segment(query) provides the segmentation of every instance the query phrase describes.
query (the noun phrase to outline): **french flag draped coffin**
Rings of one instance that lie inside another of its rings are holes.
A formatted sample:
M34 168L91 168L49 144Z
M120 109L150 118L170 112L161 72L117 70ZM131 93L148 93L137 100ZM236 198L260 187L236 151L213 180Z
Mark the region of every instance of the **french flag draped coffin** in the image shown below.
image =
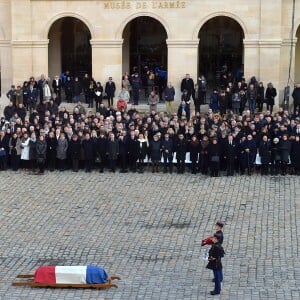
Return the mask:
M35 270L34 281L36 283L42 283L65 284L96 284L105 283L109 280L107 274L103 268L95 266L42 266Z

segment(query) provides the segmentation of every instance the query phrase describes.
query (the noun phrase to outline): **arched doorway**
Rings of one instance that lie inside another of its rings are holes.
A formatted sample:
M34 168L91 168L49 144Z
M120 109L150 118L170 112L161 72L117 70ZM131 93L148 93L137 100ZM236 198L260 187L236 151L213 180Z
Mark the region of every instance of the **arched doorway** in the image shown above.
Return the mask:
M80 76L85 73L91 74L92 70L92 54L90 42L91 34L87 26L79 19L72 17L65 17L56 21L51 27L48 34L49 42L49 75L52 76L68 70L72 73Z
M296 33L297 41L295 51L295 77L294 79L295 83L299 83L300 81L300 26L299 26Z
M198 71L199 75L203 74L207 79L209 86L218 85L220 82L220 77L222 76L222 72L231 72L234 77L243 66L243 56L244 52L243 45L244 33L239 23L229 17L223 16L219 16L211 19L203 25L199 32L199 55Z
M162 67L165 71L167 67L167 44L166 46L167 33L162 24L154 18L145 16L141 16L134 19L125 26L123 33L123 72L127 71L132 72L133 68L137 67L139 72L142 73L145 67L153 70L157 67Z

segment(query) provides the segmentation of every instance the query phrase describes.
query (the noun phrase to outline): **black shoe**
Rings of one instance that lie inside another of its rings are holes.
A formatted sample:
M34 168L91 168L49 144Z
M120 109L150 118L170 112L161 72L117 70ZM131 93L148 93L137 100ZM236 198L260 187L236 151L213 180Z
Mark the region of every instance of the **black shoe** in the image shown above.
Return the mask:
M221 292L211 291L210 294L213 295L219 295L220 293Z

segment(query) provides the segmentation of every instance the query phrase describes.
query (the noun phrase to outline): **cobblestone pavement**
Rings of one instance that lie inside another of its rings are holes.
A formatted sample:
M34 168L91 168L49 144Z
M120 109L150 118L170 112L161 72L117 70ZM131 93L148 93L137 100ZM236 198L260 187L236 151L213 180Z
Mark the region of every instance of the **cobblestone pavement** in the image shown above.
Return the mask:
M46 173L42 176L29 175L21 171L16 174L9 171L0 173L1 184L0 199L0 299L191 299L300 299L300 266L299 255L300 207L300 177L293 176L263 177L259 175L211 178L190 174L178 175L145 173L141 174L97 173L87 174L82 171L76 174L69 172ZM117 289L102 290L33 288L10 286L17 274L31 273L39 266L44 264L71 265L97 264L104 267L110 275L117 275L122 278ZM223 260L224 270L223 290L220 296L210 296L209 291L213 290L212 272L206 269L202 257L204 250L200 245L201 239L211 234L217 219L226 221L224 247L227 253Z

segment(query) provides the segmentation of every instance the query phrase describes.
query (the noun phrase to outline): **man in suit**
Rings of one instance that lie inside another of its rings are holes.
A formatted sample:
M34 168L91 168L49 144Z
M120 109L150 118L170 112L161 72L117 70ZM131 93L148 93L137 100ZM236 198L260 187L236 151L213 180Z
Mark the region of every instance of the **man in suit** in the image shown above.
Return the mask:
M182 79L181 86L181 93L182 91L182 94L185 89L187 92L187 97L188 97L187 101L191 101L190 100L191 95L193 99L195 102L195 89L194 82L192 78L190 78L190 74L186 74L184 79Z
M115 84L112 80L112 76L111 78L110 76L108 82L106 82L105 89L105 94L106 92L108 102L108 106L113 106L113 99L115 95L115 92L116 88Z
M226 160L226 164L227 176L232 176L234 175L235 163L237 156L236 146L232 135L230 135L229 134L227 143L225 145L225 151L224 156Z
M37 100L38 94L37 89L33 87L35 86L32 84L30 84L29 88L27 93L29 106L30 114L32 113L33 109L37 108L36 107Z
M57 74L53 80L52 85L52 87L54 92L57 96L58 102L58 106L61 102L61 96L62 82L58 75Z
M298 112L298 115L300 115L300 84L296 84L292 94L294 107L294 115L296 116Z

